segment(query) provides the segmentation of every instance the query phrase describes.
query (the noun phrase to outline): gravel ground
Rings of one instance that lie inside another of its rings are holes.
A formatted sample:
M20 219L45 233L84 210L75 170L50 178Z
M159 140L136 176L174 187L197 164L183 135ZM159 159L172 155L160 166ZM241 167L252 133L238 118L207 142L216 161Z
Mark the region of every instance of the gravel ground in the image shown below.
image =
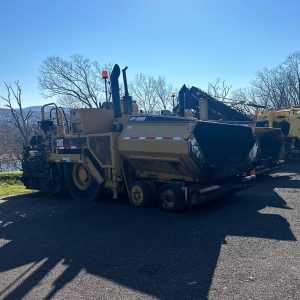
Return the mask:
M232 197L215 201L193 210L192 214L176 214L162 212L158 208L138 209L121 202L107 201L86 203L65 198L54 198L42 196L38 194L3 198L0 202L0 299L195 299L300 299L300 164L288 164L272 175L261 178L257 185Z

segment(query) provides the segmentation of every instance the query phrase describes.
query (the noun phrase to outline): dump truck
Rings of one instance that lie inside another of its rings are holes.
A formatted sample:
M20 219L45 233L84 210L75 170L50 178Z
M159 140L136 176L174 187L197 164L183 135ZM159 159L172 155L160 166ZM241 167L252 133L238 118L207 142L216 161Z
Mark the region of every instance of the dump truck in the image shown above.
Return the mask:
M204 117L205 120L215 121L221 123L241 125L251 127L256 141L257 153L256 157L253 161L253 166L255 169L257 175L265 174L279 167L284 163L285 145L281 128L273 126L264 123L263 126L260 120L252 119L243 112L220 101L196 87L187 88L184 84L178 95L178 98L185 97L184 106L182 109L179 104L175 109L175 111L182 111L181 116L186 109L192 112L192 116L201 119L201 113ZM201 104L204 100L206 104L201 109ZM203 114L203 109L207 111ZM241 137L236 136L236 140Z
M126 76L126 67L123 71L125 94L121 100L119 89L120 66L115 65L110 76L112 102L102 104L101 108L91 108L71 109L70 114L70 126L62 108L58 107L53 103L42 107L42 118L38 125L39 129L31 139L30 145L25 146L22 160L23 172L22 179L26 187L56 193L67 191L75 199L94 200L100 197L111 197L115 199L127 197L133 206L144 207L157 203L164 210L175 211L196 205L225 194L232 193L252 185L255 181L255 175L252 171L252 162L255 157L255 141L251 128L233 124L225 124L178 116L151 115L138 113L138 109L128 92Z
M300 159L300 107L294 107L294 108L278 110L271 110L265 109L258 111L257 115L258 125L261 127L266 127L277 128L281 129L284 137L286 154L288 159Z

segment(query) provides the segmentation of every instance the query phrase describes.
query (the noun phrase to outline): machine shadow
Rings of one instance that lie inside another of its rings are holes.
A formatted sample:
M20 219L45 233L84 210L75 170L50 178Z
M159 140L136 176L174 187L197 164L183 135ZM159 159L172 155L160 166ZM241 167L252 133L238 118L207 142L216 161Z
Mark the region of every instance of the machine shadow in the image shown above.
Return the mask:
M0 248L0 273L31 263L44 261L32 274L6 295L4 299L20 299L36 287L39 283L61 260L67 269L53 282L54 288L46 298L49 299L70 282L83 270L87 272L160 299L206 299L208 295L222 245L227 236L241 236L288 241L294 241L295 238L286 219L279 215L259 213L266 206L288 209L286 202L273 191L279 180L264 177L263 182L258 183L255 187L224 200L215 201L193 210L191 214L176 214L162 212L156 208L143 209L133 208L126 204L109 201L86 203L82 201L75 202L70 199L54 199L37 196L21 196L8 198L0 206L0 219L2 223L0 230L0 238L11 241ZM300 187L299 181L291 181L289 176L281 176L280 185L286 187ZM0 288L0 298L6 292ZM287 171L296 170L292 165Z

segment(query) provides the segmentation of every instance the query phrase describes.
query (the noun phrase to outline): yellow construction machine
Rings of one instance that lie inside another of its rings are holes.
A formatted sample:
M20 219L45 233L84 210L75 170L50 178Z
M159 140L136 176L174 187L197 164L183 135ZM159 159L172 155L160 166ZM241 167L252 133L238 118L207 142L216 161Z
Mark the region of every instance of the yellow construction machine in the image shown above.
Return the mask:
M269 110L265 109L261 110L257 113L258 126L263 127L280 128L282 132L284 137L285 143L286 154L289 159L300 159L300 108L295 108L279 110Z
M74 199L93 200L99 197L111 197L115 199L126 196L134 206L147 206L157 202L161 208L170 211L180 210L220 196L225 193L231 193L247 187L255 182L255 175L251 174L252 161L256 158L255 141L250 127L198 120L194 118L188 118L183 115L173 116L140 114L137 107L128 92L125 69L123 71L125 94L122 100L119 93L119 83L120 67L115 65L110 76L112 102L104 102L100 108L74 109L70 110L70 122L68 122L63 110L54 104L42 106L42 119L39 123L39 129L32 138L29 145L24 146L23 161L23 181L26 187L56 193L66 190Z

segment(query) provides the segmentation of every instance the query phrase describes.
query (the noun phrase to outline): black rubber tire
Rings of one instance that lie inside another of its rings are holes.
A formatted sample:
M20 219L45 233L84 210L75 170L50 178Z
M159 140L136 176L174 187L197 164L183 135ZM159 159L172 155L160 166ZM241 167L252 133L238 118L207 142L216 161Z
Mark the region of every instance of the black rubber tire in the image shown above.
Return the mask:
M83 190L78 188L75 183L73 179L73 169L77 164L70 163L66 163L64 167L64 180L66 188L69 193L73 199L77 200L92 201L96 200L99 196L102 190L102 188L90 174L89 173L90 178L90 182L87 188Z
M158 203L160 208L166 211L174 212L177 211L181 211L185 209L186 208L186 204L184 199L184 195L181 184L176 183L172 183L170 184L166 184L161 187L158 192Z
M130 194L131 202L134 206L139 207L145 207L149 206L154 203L153 202L153 193L151 188L147 182L145 181L136 181L131 185L130 190Z
M58 165L53 165L51 166L52 170L52 179L50 187L49 185L49 190L51 194L55 195L64 196L68 196L69 194L66 188L64 178L64 170L63 165L59 164L61 165L56 164Z

